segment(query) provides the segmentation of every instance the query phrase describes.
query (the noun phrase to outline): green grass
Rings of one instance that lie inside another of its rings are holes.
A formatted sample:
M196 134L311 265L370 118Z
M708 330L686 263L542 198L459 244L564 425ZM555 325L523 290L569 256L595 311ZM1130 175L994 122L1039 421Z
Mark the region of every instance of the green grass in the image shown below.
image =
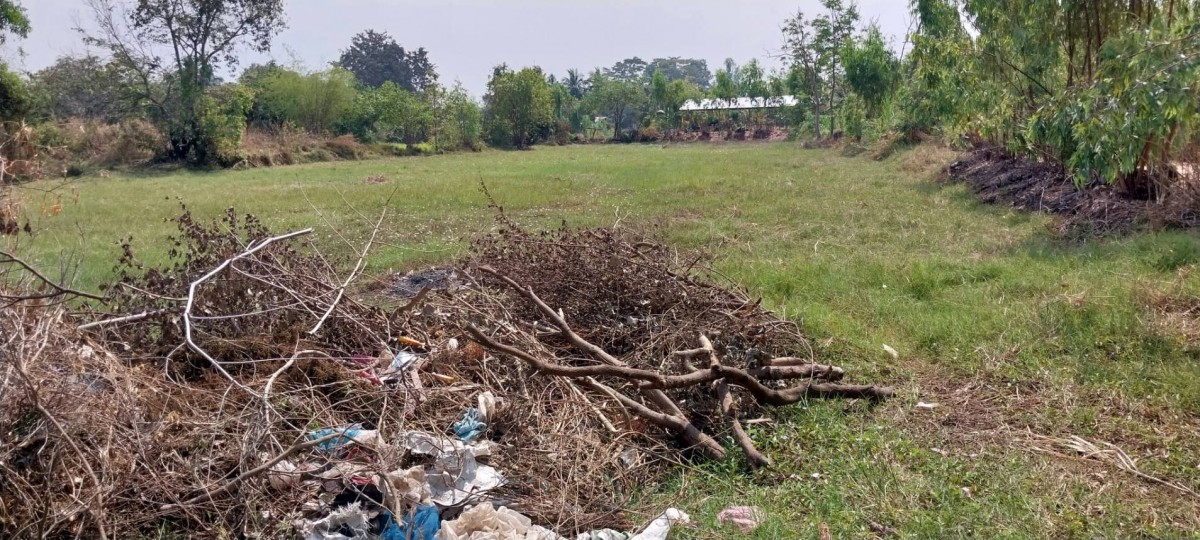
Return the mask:
M871 409L862 403L816 402L785 408L752 433L778 467L752 474L736 459L699 465L646 492L650 504L682 506L701 523L682 535L716 539L738 534L714 526L713 515L728 504L758 504L769 517L755 538L818 538L819 523L826 523L835 538L871 538L870 523L880 523L910 538L1196 538L1200 508L1194 500L1103 464L1073 459L1033 436L1079 436L1120 445L1145 472L1200 490L1200 362L1187 329L1171 324L1154 299L1184 303L1200 295L1193 271L1200 260L1200 238L1189 232L1142 233L1118 239L1070 242L1054 237L1049 217L978 204L963 187L935 185L931 178L948 153L924 147L879 162L782 144L584 146L313 165L234 172L92 179L69 184L63 212L35 223L39 235L22 247L45 267L53 267L63 253L81 260L77 284L92 289L109 276L120 238L132 233L139 258L161 261L179 199L201 216L214 216L228 206L259 215L275 230L314 226L319 244L344 255L358 248L389 195L393 212L383 232L387 243L370 260L370 271L402 270L455 257L467 238L491 225L481 181L517 220L533 225L623 223L658 226L670 243L711 251L722 271L761 295L778 312L801 321L824 359L846 366L853 380L895 383L901 396ZM379 173L392 181L368 186L363 178ZM932 412L914 408L918 400L940 403ZM35 211L44 204L26 190L27 206ZM883 343L900 350L900 360L883 354Z

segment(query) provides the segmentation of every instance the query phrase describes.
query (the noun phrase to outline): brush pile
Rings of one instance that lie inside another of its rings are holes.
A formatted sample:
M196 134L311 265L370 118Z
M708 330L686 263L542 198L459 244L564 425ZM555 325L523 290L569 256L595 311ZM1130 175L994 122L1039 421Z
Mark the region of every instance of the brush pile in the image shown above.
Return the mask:
M608 228L530 233L503 218L495 231L478 239L451 275L407 298L362 300L354 284L375 235L356 262L330 261L298 232L274 237L254 219L229 212L222 220L203 225L184 212L167 267L143 269L128 247L100 312L68 313L60 303L73 290L42 286L54 296L29 293L0 314L0 537L129 537L174 530L196 538L337 538L331 534L417 530L422 519L457 525L494 507L509 507L547 529L568 535L600 528L631 529L631 498L667 474L672 462L725 456L729 440L743 451L751 468L770 465L741 425L764 408L816 397L885 398L890 388L841 384L842 369L818 363L796 325L774 316L739 288L723 285L701 257L684 255L628 230Z

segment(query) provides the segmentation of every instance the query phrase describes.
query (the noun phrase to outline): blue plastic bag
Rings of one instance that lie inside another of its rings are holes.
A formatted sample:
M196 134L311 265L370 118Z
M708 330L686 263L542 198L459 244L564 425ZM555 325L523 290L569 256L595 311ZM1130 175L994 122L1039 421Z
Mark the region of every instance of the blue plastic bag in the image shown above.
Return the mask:
M393 514L385 512L383 517L385 524L380 534L381 540L434 540L440 528L440 516L438 510L435 506L418 506L411 516L406 515L402 522L397 522Z
M331 453L352 442L354 437L358 436L362 429L361 424L353 424L353 425L336 428L327 428L310 432L308 435L309 440L317 440L335 434L341 433L343 435L323 442L316 447L321 451Z
M462 419L452 425L452 428L457 437L464 442L470 442L476 438L486 430L487 426L483 421L482 414L478 409L472 407L467 410Z

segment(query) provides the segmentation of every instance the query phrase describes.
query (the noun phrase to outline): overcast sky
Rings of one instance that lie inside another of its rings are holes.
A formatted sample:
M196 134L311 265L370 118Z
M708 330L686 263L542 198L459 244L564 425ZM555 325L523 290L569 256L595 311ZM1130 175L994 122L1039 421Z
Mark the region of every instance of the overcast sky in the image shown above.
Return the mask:
M559 76L572 67L586 72L636 55L647 61L656 57L680 56L705 59L714 73L727 56L741 63L757 57L770 69L781 65L770 57L780 49L782 22L799 9L810 15L819 12L819 0L506 0L285 0L289 28L276 38L270 55L242 54L242 65L271 58L288 65L297 60L308 68L319 68L336 59L355 33L367 29L387 31L405 48L426 47L444 84L459 80L477 97L484 90L492 67L504 61L514 68L537 65ZM3 55L12 60L15 45L26 53L12 64L32 72L51 64L58 56L88 53L74 28L89 23L92 16L80 0L21 0L30 15L32 31L27 40L10 40ZM860 0L859 5L863 21L877 21L899 51L909 23L908 0Z

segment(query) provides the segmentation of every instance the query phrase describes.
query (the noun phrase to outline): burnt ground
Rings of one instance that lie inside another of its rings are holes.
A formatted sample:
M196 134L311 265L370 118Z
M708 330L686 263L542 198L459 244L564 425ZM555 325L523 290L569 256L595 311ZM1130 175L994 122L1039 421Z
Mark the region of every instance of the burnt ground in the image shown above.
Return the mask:
M1069 233L1118 234L1158 221L1155 211L1159 205L1125 196L1107 184L1096 182L1082 188L1076 186L1070 173L1060 165L1033 161L1023 157L1014 156L998 148L985 147L975 150L949 166L947 182L966 183L982 202L1010 206L1023 210L1054 214L1062 217L1059 227L1060 231Z

